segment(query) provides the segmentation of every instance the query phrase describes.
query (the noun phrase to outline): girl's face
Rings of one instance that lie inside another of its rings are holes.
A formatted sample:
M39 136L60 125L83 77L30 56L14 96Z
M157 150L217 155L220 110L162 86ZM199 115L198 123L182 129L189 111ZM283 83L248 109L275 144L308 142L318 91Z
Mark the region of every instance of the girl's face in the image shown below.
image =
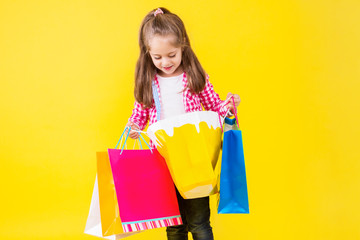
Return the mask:
M176 76L180 75L183 71L181 64L182 58L182 51L181 47L177 47L172 43L176 42L176 37L172 35L165 36L156 35L149 39L149 45L150 49L149 52L151 57L154 64L158 70L158 74L163 77L169 77Z

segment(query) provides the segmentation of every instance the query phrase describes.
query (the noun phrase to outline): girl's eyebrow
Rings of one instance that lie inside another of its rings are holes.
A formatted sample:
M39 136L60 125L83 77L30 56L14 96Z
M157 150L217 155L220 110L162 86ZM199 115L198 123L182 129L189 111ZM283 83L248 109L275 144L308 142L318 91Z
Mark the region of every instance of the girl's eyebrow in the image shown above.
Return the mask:
M173 51L168 53L168 54L172 54L176 52L177 50ZM160 56L160 54L153 53L152 55L156 55Z

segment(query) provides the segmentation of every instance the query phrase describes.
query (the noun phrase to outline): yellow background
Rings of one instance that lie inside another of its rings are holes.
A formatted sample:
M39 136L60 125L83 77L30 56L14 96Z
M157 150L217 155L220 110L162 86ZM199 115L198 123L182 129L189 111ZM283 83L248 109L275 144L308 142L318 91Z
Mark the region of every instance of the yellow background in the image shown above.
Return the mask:
M217 91L223 99L229 91L240 94L242 101L239 108L240 123L243 133L251 213L247 215L218 215L212 198L212 223L216 239L325 239L360 239L360 143L360 2L356 0L278 1L217 1L213 0L201 1L116 1L44 0L25 1L1 0L0 5L0 103L1 165L0 239L97 239L83 233L89 208L96 169L96 152L114 146L131 112L133 101L133 82L134 68L138 55L138 28L143 17L153 8L163 6L178 14L184 21L194 50L210 77ZM156 229L134 236L128 239L165 239L165 229Z

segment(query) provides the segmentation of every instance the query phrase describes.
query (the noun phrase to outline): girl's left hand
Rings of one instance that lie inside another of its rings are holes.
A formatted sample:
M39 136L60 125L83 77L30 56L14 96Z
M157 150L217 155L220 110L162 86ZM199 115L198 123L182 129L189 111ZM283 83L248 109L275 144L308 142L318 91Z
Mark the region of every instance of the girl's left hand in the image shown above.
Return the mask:
M234 97L235 107L237 108L239 105L241 101L239 95L235 94L233 94L229 92L227 95L226 99L227 99L232 96ZM227 104L227 107L229 107L232 113L233 112L234 114L234 104L232 100L231 98Z

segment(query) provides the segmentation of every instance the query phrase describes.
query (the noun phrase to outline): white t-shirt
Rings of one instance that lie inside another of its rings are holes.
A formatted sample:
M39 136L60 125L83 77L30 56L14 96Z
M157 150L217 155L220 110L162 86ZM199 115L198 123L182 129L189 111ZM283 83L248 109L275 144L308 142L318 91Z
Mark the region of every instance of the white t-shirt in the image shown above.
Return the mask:
M186 113L183 101L183 85L182 81L183 77L183 72L181 75L170 77L163 77L156 75L159 83L161 100L161 114L160 119L166 119L166 118Z

